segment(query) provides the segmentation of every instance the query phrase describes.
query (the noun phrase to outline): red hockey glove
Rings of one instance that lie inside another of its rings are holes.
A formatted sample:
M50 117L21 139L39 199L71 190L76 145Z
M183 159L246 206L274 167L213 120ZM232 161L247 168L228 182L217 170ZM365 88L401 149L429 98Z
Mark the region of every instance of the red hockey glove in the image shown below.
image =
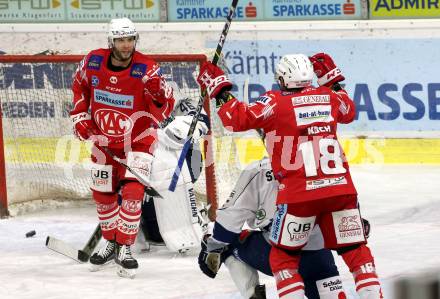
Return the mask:
M328 54L322 53L318 53L310 57L309 57L314 69L315 74L318 78L318 84L321 86L326 86L330 88L336 83L337 83L346 79L342 74L340 70L335 64L332 59Z
M149 78L144 82L145 84L145 91L149 93L154 99L156 101L160 104L165 104L171 97L172 99L173 91L170 85L168 85L166 81L161 77L155 76Z
M74 115L70 115L73 122L74 128L74 133L77 138L83 141L88 140L93 136L95 135L99 135L101 134L95 123L91 120L90 114L85 112L84 112L79 113Z
M197 78L197 81L201 87L202 90L206 90L210 98L216 98L220 95L225 91L228 91L232 89L232 84L221 69L215 65L210 62L205 62L201 67L199 75Z

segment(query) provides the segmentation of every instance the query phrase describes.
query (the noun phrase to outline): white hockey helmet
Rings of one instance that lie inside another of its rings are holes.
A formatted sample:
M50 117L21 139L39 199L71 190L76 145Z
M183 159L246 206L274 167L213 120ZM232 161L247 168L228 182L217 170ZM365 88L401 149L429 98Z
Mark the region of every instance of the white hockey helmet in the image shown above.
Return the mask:
M307 56L303 54L289 54L282 57L276 67L275 74L275 80L277 81L281 88L291 89L292 88L301 88L306 87L311 85L314 74L313 67L311 62Z
M108 40L109 48L113 48L114 44L114 39L128 37L135 37L135 41L139 40L139 35L136 29L134 24L130 19L126 18L120 18L116 19L112 19L109 24L108 27Z

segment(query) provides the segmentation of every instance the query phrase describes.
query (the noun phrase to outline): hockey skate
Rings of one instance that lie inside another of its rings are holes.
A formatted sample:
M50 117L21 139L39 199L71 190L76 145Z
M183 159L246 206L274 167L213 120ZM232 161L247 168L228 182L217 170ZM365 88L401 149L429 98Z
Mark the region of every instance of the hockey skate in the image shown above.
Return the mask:
M99 251L94 253L90 258L90 264L91 262L90 271L93 272L98 271L102 269L106 264L108 264L114 260L116 252L116 245L115 241L111 241L107 240L106 244Z
M138 264L137 260L132 257L130 245L123 245L117 244L117 255L115 259L116 264L118 265L117 274L121 277L129 278L133 279L135 277L136 273L136 269L138 268Z
M254 295L249 299L266 299L266 294L265 285L256 285Z

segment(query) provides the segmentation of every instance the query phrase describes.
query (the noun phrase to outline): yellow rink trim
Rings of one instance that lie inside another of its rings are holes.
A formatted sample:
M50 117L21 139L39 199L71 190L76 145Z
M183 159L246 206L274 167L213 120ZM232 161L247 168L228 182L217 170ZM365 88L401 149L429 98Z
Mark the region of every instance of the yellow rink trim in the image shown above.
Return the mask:
M5 150L6 162L15 163L65 163L71 161L75 163L89 159L91 144L76 140L69 137L55 138L19 138L14 140L8 139L5 142Z
M350 164L374 163L383 164L440 164L440 139L361 139L351 138L347 139L341 138L340 140ZM76 163L89 160L90 154L90 144L78 141L69 136L61 138L19 138L14 141L6 140L5 149L6 162L13 163L64 163L69 162ZM259 138L237 138L225 137L216 139L216 160L229 161L234 159L236 151L238 155L240 165L246 165L265 156L265 150Z
M340 142L343 148L347 158L350 164L376 163L379 164L440 164L440 139L372 139L340 138ZM254 140L246 142L246 140L239 140L237 145L241 163L242 162L248 163L261 158L265 154L265 150L260 142Z

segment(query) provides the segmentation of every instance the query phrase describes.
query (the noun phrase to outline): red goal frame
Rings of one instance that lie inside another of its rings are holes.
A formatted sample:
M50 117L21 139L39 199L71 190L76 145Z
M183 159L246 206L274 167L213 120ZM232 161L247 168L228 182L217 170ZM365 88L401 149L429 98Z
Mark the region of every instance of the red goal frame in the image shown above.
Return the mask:
M206 191L207 200L210 205L209 217L211 220L215 219L215 211L218 205L218 200L216 187L215 172L213 161L213 139L210 131L204 141L203 148L205 159L209 163L205 163ZM63 63L79 63L85 55L0 55L0 63ZM0 218L9 216L8 205L7 187L6 182L6 168L4 148L3 130L2 126L3 120L0 105ZM162 62L177 62L181 61L196 62L200 65L208 59L205 54L151 54L150 57L160 64ZM205 101L204 107L209 117L210 113L209 101Z

